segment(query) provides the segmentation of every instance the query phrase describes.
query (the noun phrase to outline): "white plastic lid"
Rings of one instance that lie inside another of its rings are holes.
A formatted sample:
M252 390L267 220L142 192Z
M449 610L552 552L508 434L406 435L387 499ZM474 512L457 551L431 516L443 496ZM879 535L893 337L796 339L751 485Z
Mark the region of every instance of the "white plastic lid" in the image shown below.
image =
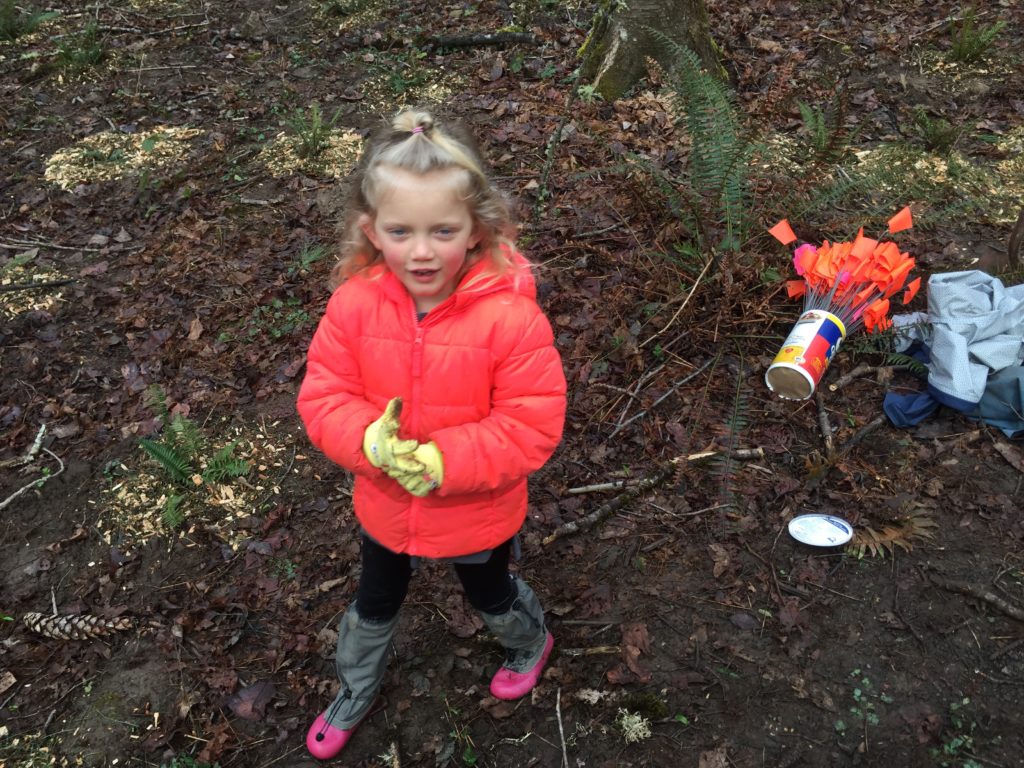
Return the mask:
M812 546L827 547L840 546L847 543L853 536L853 530L851 525L841 518L822 514L805 514L793 518L788 525L788 529L791 536L801 542Z

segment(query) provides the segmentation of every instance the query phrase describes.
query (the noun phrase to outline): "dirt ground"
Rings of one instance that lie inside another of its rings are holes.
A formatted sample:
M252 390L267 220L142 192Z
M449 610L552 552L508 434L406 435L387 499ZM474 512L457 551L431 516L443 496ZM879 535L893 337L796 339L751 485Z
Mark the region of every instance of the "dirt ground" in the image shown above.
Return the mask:
M680 234L650 186L614 168L632 153L669 165L687 152L664 99L646 85L614 105L568 95L593 7L558 2L405 2L135 0L114 6L55 3L63 13L15 41L0 41L1 262L5 286L44 282L47 287L0 292L0 574L0 766L308 767L304 729L332 697L334 625L355 591L359 553L346 476L311 449L293 410L306 346L324 304L352 153L365 131L404 102L437 105L473 125L523 220L523 248L538 263L541 299L554 327L570 387L565 441L533 482L520 568L545 602L557 649L534 695L511 705L487 696L487 681L502 658L444 566L426 563L415 577L380 700L338 763L365 766L700 766L1003 766L1024 766L1024 464L999 431L946 410L906 431L879 419L884 391L922 389L911 372L862 376L816 401L781 401L764 387L764 371L798 313L780 285L788 266L785 251L763 236L684 300L699 280L678 261ZM879 8L827 1L710 3L712 27L742 108L763 132L800 133L799 101L823 105L843 86L858 150L919 139L944 118L959 130L955 149L979 168L1013 159L1009 141L1024 127L1024 9L1009 1L990 5L978 22L1008 21L984 62L949 73L938 67L962 7L906 0ZM139 443L177 413L206 435L205 460L228 443L252 468L244 478L183 491L179 526L162 521L171 490ZM1015 280L1005 245L1016 210L919 226L902 240L923 273L981 267ZM588 531L544 543L545 536L616 498L621 489L573 492L585 486L655 477L669 459L703 451ZM828 512L852 522L864 547L812 549L787 535L786 521L803 512ZM299 163L288 150L289 120L315 102L337 122L320 163ZM55 640L28 630L24 614L56 612L131 621L92 640ZM515 30L533 37L501 45L438 45L437 36ZM851 339L825 380L883 359ZM87 66L90 19L106 53ZM862 224L857 211L837 212L845 236ZM166 417L151 395L155 384L165 394ZM823 411L835 450L823 440Z

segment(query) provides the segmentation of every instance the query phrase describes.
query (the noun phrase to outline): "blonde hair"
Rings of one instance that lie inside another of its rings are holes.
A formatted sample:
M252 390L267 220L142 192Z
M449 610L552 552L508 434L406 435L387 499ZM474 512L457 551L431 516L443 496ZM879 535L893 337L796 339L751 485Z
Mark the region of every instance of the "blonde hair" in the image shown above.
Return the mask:
M340 259L330 275L332 287L383 262L382 256L367 238L360 225L360 220L364 215L374 216L382 188L387 184L380 171L382 166L394 167L418 174L452 168L464 170L458 194L467 204L481 239L467 259L467 267L483 257L490 259L494 272L502 272L510 266L506 251L501 245L511 246L515 233L515 225L509 205L485 172L483 158L473 137L461 124L454 123L442 129L428 111L406 108L393 118L391 125L378 131L368 140L354 173L345 219L345 238L342 244Z

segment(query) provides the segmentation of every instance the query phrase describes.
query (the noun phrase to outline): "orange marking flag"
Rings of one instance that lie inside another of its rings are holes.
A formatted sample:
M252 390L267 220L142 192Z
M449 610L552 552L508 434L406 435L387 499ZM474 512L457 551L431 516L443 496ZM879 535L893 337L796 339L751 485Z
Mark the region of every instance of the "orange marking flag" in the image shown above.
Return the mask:
M888 224L889 232L894 233L911 228L913 224L911 211L909 206L905 206L902 210L889 219Z
M797 238L790 225L787 219L781 219L775 226L768 230L778 241L785 245L796 240Z

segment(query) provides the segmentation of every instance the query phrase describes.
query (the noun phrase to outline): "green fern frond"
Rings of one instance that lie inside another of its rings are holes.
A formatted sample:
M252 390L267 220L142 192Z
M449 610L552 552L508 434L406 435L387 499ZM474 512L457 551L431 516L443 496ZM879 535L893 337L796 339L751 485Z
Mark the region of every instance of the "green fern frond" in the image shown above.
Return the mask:
M162 521L165 526L173 530L178 528L184 521L185 516L180 507L184 497L180 495L172 495L167 498L164 505L161 516Z
M900 366L905 368L915 375L923 378L928 376L929 372L928 367L919 360L911 356L900 353L892 353L886 356L885 364L889 366Z
M156 384L151 384L145 391L144 402L157 416L160 420L162 425L166 426L170 420L166 394L160 386Z
M205 453L206 441L199 427L191 420L179 414L175 414L168 425L169 432L168 441L185 456L187 456L190 462L194 462Z
M733 93L723 81L704 70L697 54L658 32L653 31L673 55L673 66L665 72L670 104L679 117L690 140L685 182L700 205L699 217L711 222L719 232L719 239L714 250L729 252L739 252L754 221L749 212L751 199L751 170L755 156L763 149L751 140L744 124Z
M209 464L203 474L203 479L207 482L221 482L226 479L244 476L249 473L251 466L249 462L234 457L233 453L237 445L237 441L230 443L218 451L210 460Z
M144 438L139 441L141 446L166 472L173 482L183 485L195 473L188 457L182 454L176 447L150 439Z

